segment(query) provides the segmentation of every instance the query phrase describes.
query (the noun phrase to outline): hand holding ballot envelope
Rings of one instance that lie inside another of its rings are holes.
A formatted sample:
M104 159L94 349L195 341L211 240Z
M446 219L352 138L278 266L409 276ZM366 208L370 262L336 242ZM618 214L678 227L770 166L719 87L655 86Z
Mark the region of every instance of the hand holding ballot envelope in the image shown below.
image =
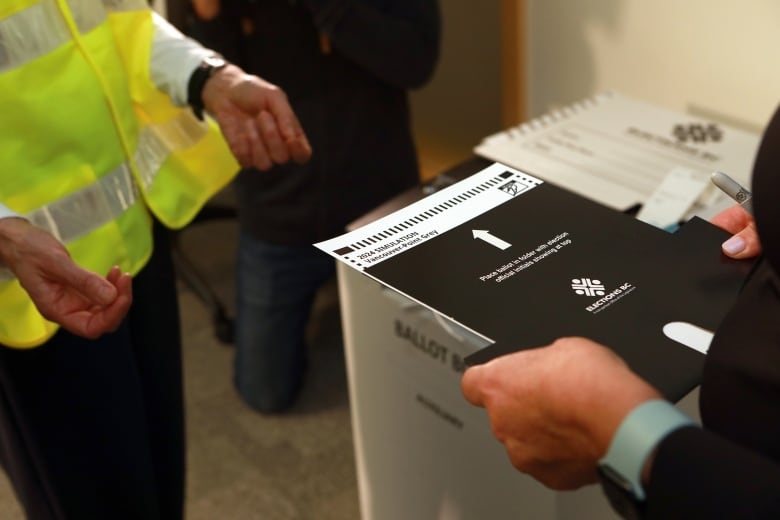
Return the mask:
M557 490L575 489L597 481L596 466L605 453L615 431L625 415L643 401L661 397L657 391L632 372L621 358L608 348L584 338L570 337L556 340L553 344L500 357L467 370L462 379L463 394L470 403L487 408L494 434L504 445L513 464L520 471L529 474L547 486Z
M623 360L610 349L586 338L568 337L558 339L551 344L502 356L468 369L461 380L464 397L472 404L486 408L494 434L504 446L513 465L519 470L530 475L548 487L559 490L574 489L597 481L597 467L607 453L619 428L629 414L643 403L662 398L661 393L633 372ZM737 204L714 216L711 222L734 235L723 244L723 253L737 259L755 257L762 251L753 217ZM641 479L646 483L653 458L651 450L640 470Z

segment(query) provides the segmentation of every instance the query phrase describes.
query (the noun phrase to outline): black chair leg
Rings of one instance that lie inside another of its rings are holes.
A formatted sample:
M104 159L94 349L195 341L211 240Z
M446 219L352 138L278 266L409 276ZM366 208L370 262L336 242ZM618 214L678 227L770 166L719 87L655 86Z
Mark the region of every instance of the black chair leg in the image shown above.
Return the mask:
M234 321L228 314L226 309L214 291L196 268L187 258L181 249L179 241L179 232L174 233L172 243L172 256L175 268L179 277L195 294L206 306L209 311L217 339L224 344L232 344L234 340ZM211 220L231 218L236 218L236 212L234 208L219 206L205 206L190 225Z

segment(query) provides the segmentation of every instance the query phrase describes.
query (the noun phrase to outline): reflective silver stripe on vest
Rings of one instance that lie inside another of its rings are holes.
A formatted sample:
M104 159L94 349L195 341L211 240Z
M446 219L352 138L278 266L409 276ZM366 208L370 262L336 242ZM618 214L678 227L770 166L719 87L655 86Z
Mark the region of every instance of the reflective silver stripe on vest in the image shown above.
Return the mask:
M49 204L24 215L31 223L51 233L62 243L67 244L114 220L138 200L138 191L133 180L129 167L124 163L117 168L94 183Z
M106 11L102 6L100 0L67 0L73 18L78 29L81 34L85 34L95 28L106 20Z
M134 159L142 182L145 188L149 188L166 159L174 152L192 147L208 133L208 125L198 119L189 110L183 110L169 122L145 126L140 133Z
M113 171L86 187L24 215L31 223L49 232L61 242L67 244L114 220L139 200L139 192L128 164L124 163ZM147 126L140 133L135 159L142 181L147 188L152 184L163 163L172 152L188 148L196 143L208 132L208 126L188 111L182 111L178 116L167 123ZM14 279L13 273L0 265L0 283Z
M0 20L0 73L23 65L52 51L71 40L70 32L59 8L54 0L45 0ZM106 14L99 0L69 0L69 5L77 27L81 33L89 32L105 20Z
M139 200L139 193L129 167L124 163L94 183L49 204L22 215L34 225L49 232L65 245L113 221ZM15 278L14 274L7 268L0 266L0 282L7 282Z
M124 163L95 182L62 198L23 215L33 224L48 231L63 243L67 244L114 220L139 199L139 192L128 164ZM137 150L135 155L144 184L147 188L154 180L163 162L173 151L187 148L195 144L207 131L207 125L201 122L190 113L182 111L179 116L164 124L147 126L141 133Z

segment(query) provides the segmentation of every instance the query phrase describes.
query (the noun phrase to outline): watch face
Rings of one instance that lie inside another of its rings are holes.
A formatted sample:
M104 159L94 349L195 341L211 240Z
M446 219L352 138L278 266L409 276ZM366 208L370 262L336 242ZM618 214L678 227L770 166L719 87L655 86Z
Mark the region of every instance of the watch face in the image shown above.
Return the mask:
M216 56L208 56L203 59L202 64L206 67L213 69L218 69L223 67L227 65L227 63L222 57Z

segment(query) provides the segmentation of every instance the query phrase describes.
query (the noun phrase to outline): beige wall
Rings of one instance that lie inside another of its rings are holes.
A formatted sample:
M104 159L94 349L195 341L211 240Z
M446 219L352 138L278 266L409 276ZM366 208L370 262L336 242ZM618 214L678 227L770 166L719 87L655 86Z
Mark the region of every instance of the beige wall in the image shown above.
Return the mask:
M534 117L552 108L604 90L612 89L674 108L758 129L765 123L780 100L780 2L773 0L526 0L528 114Z
M437 70L431 82L423 88L412 93L411 98L415 133L420 146L423 174L426 178L466 158L482 137L501 130L501 31L500 2L496 0L475 2L467 0L440 0L443 28L441 56Z
M480 138L502 129L502 50L501 45L502 7L514 1L522 7L515 23L521 36L518 51L525 61L514 81L526 89L522 100L527 116L532 117L599 92L612 89L659 104L759 131L780 101L780 2L774 0L495 0L476 3L463 0L440 0L444 19L442 61L432 83L412 96L416 133L421 146L426 177L466 157Z

